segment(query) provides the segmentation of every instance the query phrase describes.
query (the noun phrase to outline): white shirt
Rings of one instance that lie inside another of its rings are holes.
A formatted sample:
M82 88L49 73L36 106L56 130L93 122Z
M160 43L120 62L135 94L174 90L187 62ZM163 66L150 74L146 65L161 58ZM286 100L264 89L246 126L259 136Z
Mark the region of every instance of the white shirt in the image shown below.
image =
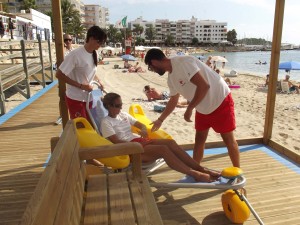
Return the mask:
M107 116L101 120L101 130L103 137L107 138L113 135L117 135L118 139L128 142L129 142L135 138L138 138L139 136L135 134L133 134L131 130L131 126L135 124L138 121L133 117L125 112L120 112L117 116L116 118L111 118L113 117Z
M92 53L87 52L84 47L80 47L74 50L73 50L67 55L62 63L59 68L64 74L73 80L81 84L90 84L93 80L95 76L97 69L94 63ZM74 86L66 84L66 96L74 100L85 102L87 101L88 92Z
M174 56L176 57L170 58L172 66L172 72L168 74L168 84L170 91L170 96L173 96L179 93L180 94L189 101L191 101L195 95L196 87L190 80L198 71L204 79L210 86L209 90L205 96L197 106L195 107L197 111L203 114L209 114L218 108L226 97L230 92L229 87L219 74L218 74L205 64L193 56Z

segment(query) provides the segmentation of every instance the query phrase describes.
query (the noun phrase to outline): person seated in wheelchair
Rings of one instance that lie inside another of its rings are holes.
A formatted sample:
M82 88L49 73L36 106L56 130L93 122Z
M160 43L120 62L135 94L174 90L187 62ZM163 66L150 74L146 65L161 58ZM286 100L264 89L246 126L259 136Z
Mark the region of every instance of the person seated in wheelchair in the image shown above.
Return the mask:
M213 171L201 166L188 155L174 140L168 139L149 139L148 136L146 126L127 113L122 111L122 101L121 96L115 93L107 93L103 99L103 105L108 111L108 115L101 120L101 129L102 135L113 143L138 142L144 147L144 153L142 153L142 161L145 163L150 163L160 158L163 158L169 167L177 171L192 177L198 182L211 182L215 181L219 178L220 174L219 172ZM132 125L140 129L140 136L131 132L131 127Z

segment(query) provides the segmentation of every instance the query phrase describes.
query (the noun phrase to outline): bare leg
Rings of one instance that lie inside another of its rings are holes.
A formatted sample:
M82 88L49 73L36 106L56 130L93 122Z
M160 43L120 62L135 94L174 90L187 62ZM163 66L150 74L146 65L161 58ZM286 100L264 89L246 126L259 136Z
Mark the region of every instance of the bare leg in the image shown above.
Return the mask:
M210 175L210 174L200 172L191 168L185 164L165 145L158 145L150 144L143 147L145 151L142 155L142 160L146 162L153 161L159 158L164 158L164 159L169 167L179 172L192 176L195 180L199 182L199 181L210 182L215 180L215 178L211 176Z
M209 129L202 131L196 131L195 139L195 143L193 153L193 158L196 162L200 163L203 158L205 145L206 140L208 135Z
M216 172L212 171L208 171L207 169L202 167L202 166L189 156L189 154L180 147L174 140L166 139L156 139L151 143L158 145L164 145L168 147L168 150L173 152L176 157L180 160L186 165L194 170L196 170L202 172L208 173L214 176L219 176L220 174Z
M229 156L230 156L231 161L234 167L240 167L240 155L239 148L234 136L233 131L230 132L225 133L221 133L222 138L227 147Z

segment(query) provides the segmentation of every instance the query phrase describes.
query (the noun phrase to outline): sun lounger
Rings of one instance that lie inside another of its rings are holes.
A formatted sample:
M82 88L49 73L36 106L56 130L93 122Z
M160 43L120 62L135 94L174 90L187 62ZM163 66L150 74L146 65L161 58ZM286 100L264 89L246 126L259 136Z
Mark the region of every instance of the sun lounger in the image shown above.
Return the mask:
M224 76L227 77L237 77L238 73L234 70L231 70L230 73L225 73Z

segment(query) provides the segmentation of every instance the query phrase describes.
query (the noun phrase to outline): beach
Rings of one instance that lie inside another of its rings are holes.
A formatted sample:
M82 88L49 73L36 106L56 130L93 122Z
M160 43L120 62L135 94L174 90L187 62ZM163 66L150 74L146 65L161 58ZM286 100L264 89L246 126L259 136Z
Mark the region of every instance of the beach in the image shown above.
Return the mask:
M153 110L155 104L162 104L166 101L147 102L143 91L144 86L149 85L160 91L168 91L167 82L167 74L160 76L158 74L148 71L146 65L140 61L140 64L146 72L142 73L130 73L123 69L113 69L115 64L123 68L123 61L119 58L105 58L110 64L103 65L99 65L97 73L104 83L106 91L120 94L124 103L123 110L128 112L130 105L134 103L139 104L143 107L145 113L149 119L154 120L160 116L160 113ZM267 95L267 88L261 87L266 80L260 76L256 76L247 74L240 74L230 80L241 86L237 89L231 89L233 98L235 103L235 110L237 127L235 131L235 137L239 139L246 138L263 137L264 123ZM290 149L300 154L300 139L299 135L300 119L300 95L294 94L276 93L276 99L275 114L272 139ZM162 123L162 128L176 140L180 144L189 144L194 143L194 122L189 123L184 121L183 116L185 108L176 108L172 114ZM6 106L9 110L27 99L17 93L11 93L11 96L7 99ZM221 140L221 136L210 129L208 141L217 141ZM33 94L41 89L41 85L33 85L31 88ZM224 71L221 68L221 73L226 73L231 69L225 67Z
M144 63L140 61L140 64L146 72L142 73L129 73L122 69L114 69L114 65L118 65L123 69L123 62L117 58L104 59L111 62L107 65L100 65L98 72L108 92L115 92L121 95L123 102L123 110L128 112L130 105L134 103L141 105L149 119L156 120L161 114L153 110L155 104L159 102L148 102L143 91L144 85L149 85L160 91L168 91L167 82L166 83L167 75L161 76L148 70ZM230 80L241 86L239 89L231 89L233 98L235 103L235 110L237 127L235 131L235 137L239 139L246 138L262 137L264 129L264 122L267 97L267 89L261 86L265 83L265 79L259 76L255 76L247 74L241 74ZM290 149L300 154L300 139L298 130L300 126L300 95L294 94L277 93L273 132L273 139ZM168 133L180 144L189 144L194 143L194 123L189 123L184 121L183 116L185 108L176 108L174 112L163 122L162 127ZM220 135L211 130L207 141L216 141L221 140ZM228 72L229 68L225 68L221 73Z

